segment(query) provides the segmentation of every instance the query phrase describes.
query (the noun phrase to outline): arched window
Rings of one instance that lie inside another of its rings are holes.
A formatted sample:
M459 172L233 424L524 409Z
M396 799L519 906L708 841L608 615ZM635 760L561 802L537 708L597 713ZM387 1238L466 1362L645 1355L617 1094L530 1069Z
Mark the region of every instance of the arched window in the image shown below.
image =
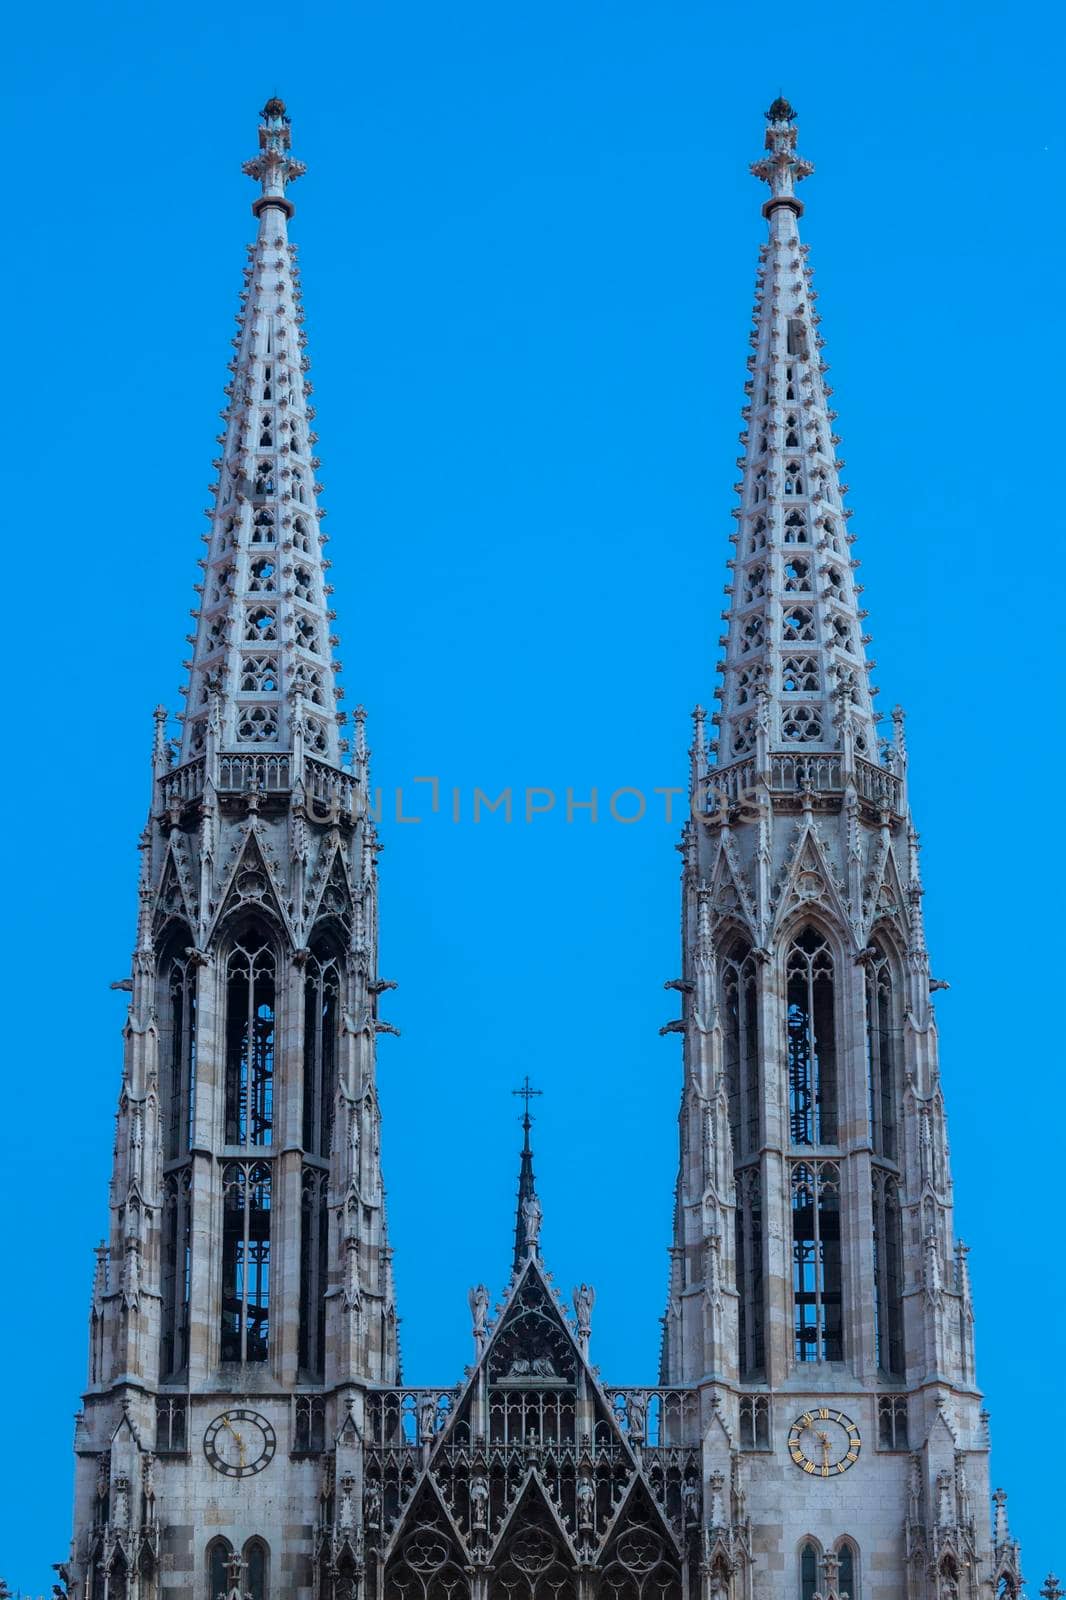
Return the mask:
M305 1164L302 1175L300 1309L299 1344L299 1366L310 1380L322 1379L325 1369L325 1335L326 1291L328 1287L328 1239L329 1235L328 1170ZM346 1241L348 1248L358 1248L357 1241Z
M892 1160L897 1160L898 1040L894 1001L892 968L888 955L879 943L875 943L866 965L867 1059L870 1124L873 1151Z
M797 1363L843 1360L841 1251L840 1236L840 1170L834 1162L798 1162L792 1166L793 1286L794 1353Z
M163 1186L161 1272L160 1375L163 1380L179 1377L185 1370L188 1362L188 1338L191 1279L191 1168L187 1164L166 1174Z
M834 1144L837 1138L837 1101L833 958L826 938L814 929L809 927L792 943L787 960L787 1050L791 1136L794 1144Z
M761 1179L758 1164L739 1170L736 1180L735 1246L738 1295L738 1365L742 1377L753 1377L762 1373L765 1365L762 1241Z
M229 1592L229 1565L232 1555L232 1547L225 1538L220 1537L211 1541L206 1551L207 1593L208 1600L225 1600Z
M734 1155L738 1159L758 1149L759 1135L758 1011L756 967L750 944L741 937L731 943L720 967L720 988L724 1037L725 1072Z
M160 1003L157 1010L162 1020L160 1043L165 1158L173 1161L189 1150L192 1135L195 1083L197 968L184 953L193 943L191 933L183 926L170 937L159 964Z
M221 1358L224 1362L252 1363L268 1360L269 1332L271 1168L267 1163L229 1162L223 1169L223 1228Z
M839 1561L837 1587L842 1600L859 1600L858 1586L858 1564L856 1551L849 1541L841 1541L837 1548Z
M903 1336L902 1273L902 1224L898 1182L893 1174L875 1166L873 1173L873 1214L875 1339L879 1367L889 1376L905 1376Z
M800 1553L800 1585L799 1590L800 1600L812 1600L818 1588L819 1551L813 1542L807 1541L803 1546Z
M244 1545L243 1556L246 1572L245 1587L246 1593L250 1600L268 1600L269 1553L268 1546L261 1538L253 1538Z
M232 1145L268 1145L272 1142L275 1029L275 955L265 936L253 927L245 931L232 949L227 962L225 1143Z
M303 1147L306 1152L328 1158L336 1085L336 1064L339 1021L340 977L339 962L328 941L320 939L312 943L305 979L305 1022L303 1090Z

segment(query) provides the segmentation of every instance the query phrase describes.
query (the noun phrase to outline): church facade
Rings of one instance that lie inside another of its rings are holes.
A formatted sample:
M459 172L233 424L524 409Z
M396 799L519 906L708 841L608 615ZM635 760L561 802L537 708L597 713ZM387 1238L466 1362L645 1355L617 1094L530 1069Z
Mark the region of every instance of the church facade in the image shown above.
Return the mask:
M683 1075L674 1235L658 1382L616 1389L589 1364L594 1292L583 1283L565 1305L545 1267L527 1107L511 1278L497 1304L482 1284L469 1292L475 1364L435 1390L403 1386L383 1186L374 1054L388 988L377 967L378 889L363 713L340 710L332 603L289 186L300 175L284 105L268 101L248 173L259 185L198 594L179 747L156 711L152 803L144 835L107 1239L97 1250L90 1311L88 1384L76 1426L74 1535L61 1586L75 1600L873 1600L1019 1600L1022 1575L1002 1492L990 1487L988 1422L976 1376L967 1248L957 1239L903 717L880 739L861 598L796 184L808 175L790 105L773 104L755 175L768 186L754 314L716 714L694 713L690 813L683 832L683 942L678 991Z

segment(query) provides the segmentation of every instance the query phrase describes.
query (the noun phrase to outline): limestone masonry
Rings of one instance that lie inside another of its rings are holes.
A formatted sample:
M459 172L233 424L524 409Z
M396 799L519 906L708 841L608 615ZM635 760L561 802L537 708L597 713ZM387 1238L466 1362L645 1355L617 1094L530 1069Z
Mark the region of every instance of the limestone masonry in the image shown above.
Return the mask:
M301 174L280 100L264 107L256 160L258 238L248 251L178 752L157 710L151 811L141 841L139 907L106 1243L98 1247L90 1313L88 1387L77 1423L74 1540L60 1579L76 1600L952 1600L1018 1599L1022 1577L1001 1491L990 1493L988 1421L977 1384L967 1248L954 1236L953 1199L902 712L880 740L854 550L796 184L813 170L797 153L794 111L780 98L768 112L764 156L751 170L769 186L757 284L717 714L696 713L683 856L680 1018L684 1060L674 1235L658 1385L618 1389L588 1364L595 1294L583 1283L564 1306L543 1261L527 1099L513 1270L499 1305L480 1284L469 1295L476 1363L459 1383L427 1390L403 1386L382 1182L375 1054L385 982L377 970L378 889L362 711L345 734L300 295L287 187Z

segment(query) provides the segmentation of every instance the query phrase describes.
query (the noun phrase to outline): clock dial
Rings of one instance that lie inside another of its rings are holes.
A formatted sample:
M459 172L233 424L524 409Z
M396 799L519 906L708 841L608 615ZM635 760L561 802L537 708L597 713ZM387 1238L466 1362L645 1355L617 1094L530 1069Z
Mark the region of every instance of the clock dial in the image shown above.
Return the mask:
M223 1413L208 1425L204 1438L204 1451L208 1461L219 1472L227 1476L239 1478L260 1472L269 1464L276 1450L276 1436L269 1420L249 1409L234 1408Z
M788 1436L788 1449L793 1462L808 1476L828 1478L844 1473L857 1461L861 1448L861 1438L857 1425L842 1412L830 1407L816 1407L802 1414L791 1426Z

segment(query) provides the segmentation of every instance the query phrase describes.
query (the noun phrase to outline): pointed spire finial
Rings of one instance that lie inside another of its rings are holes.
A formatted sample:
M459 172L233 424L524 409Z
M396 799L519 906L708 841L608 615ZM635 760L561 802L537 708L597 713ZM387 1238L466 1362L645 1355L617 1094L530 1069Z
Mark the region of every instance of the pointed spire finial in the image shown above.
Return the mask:
M261 113L262 120L258 130L260 153L258 157L243 164L242 169L245 174L261 183L262 194L253 204L253 212L257 217L266 206L278 206L291 218L295 209L284 193L287 185L306 173L306 165L290 157L291 135L291 120L281 99L275 96L267 100Z
M539 1235L542 1218L542 1209L536 1190L530 1134L532 1119L529 1109L530 1100L544 1092L532 1087L527 1073L521 1086L511 1092L524 1099L524 1110L521 1122L524 1137L520 1160L520 1169L518 1186L513 1271L517 1273L527 1258L538 1254Z
M797 131L795 110L783 95L778 95L765 114L767 124L765 145L768 155L751 165L752 174L767 183L771 190L771 198L762 209L767 217L777 206L785 206L798 216L802 215L803 205L794 194L794 185L814 172L813 164L796 154Z

